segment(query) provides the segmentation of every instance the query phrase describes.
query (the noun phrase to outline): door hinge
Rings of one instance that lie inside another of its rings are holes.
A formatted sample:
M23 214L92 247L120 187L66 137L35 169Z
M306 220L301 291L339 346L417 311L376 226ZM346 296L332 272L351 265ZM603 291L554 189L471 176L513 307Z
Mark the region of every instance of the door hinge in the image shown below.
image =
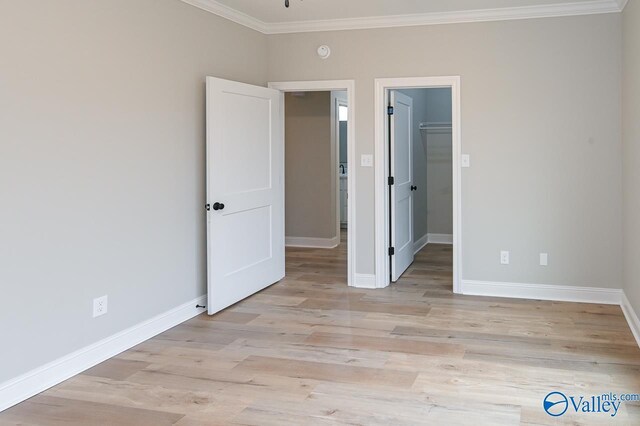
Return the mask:
M388 177L388 185L390 186L394 185L395 181L394 177L390 176L392 177Z
M390 256L394 256L395 254L395 249L394 247L390 247L388 251L389 255Z
M394 115L394 107L392 106L388 106L387 110L387 114L390 115Z

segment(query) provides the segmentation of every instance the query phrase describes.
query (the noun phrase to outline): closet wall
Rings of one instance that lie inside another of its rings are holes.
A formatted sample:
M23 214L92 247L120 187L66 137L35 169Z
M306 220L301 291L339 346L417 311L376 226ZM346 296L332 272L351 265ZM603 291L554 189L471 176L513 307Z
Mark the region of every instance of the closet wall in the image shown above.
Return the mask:
M428 234L451 235L453 227L452 220L452 154L451 150L452 136L450 128L451 118L451 90L447 88L434 88L432 89L407 89L399 91L413 98L413 165L414 185L418 186L418 190L414 194L413 214L414 218L414 240L417 246L427 238Z
M421 140L426 151L427 161L427 202L428 234L452 235L453 231L452 166L452 134L450 125L452 120L451 89L447 88L437 88L435 89L426 89L426 119L429 129L420 131Z

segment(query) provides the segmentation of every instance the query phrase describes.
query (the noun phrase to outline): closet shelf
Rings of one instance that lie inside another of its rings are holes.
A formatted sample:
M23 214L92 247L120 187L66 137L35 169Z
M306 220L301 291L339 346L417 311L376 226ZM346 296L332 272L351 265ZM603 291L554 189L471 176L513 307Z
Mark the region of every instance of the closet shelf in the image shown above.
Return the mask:
M449 123L420 123L419 128L421 130L451 130L453 126Z

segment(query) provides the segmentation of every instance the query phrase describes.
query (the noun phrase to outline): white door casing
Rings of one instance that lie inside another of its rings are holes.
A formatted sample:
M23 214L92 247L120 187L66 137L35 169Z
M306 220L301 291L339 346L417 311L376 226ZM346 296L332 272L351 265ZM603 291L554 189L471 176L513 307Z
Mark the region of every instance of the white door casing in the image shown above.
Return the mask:
M281 91L211 77L207 77L207 141L206 145L207 181L207 239L208 313L211 315L281 280L285 274L284 221L284 146Z
M346 91L348 107L348 143L348 165L347 169L351 171L348 181L348 206L347 255L348 285L352 287L372 288L371 277L375 282L375 277L368 274L356 274L355 265L358 251L356 238L357 232L357 193L355 189L357 185L356 161L356 121L355 80L320 80L314 81L269 82L269 87L284 92L329 91ZM282 108L284 109L284 100Z
M395 283L399 278L414 261L413 232L413 173L412 152L413 98L397 91L391 91L390 96L390 105L393 109L393 114L390 115L390 140L391 168L390 172L394 183L390 185L391 213L391 244L394 249L394 253L391 257L391 279Z
M453 293L462 294L462 260L463 256L462 243L462 189L461 146L462 142L461 119L461 76L434 76L428 77L375 78L375 93L374 98L376 107L375 120L375 224L376 288L386 288L390 283L390 264L387 251L390 243L389 236L389 193L387 183L389 162L388 155L388 117L386 108L389 103L389 94L390 90L420 88L451 88L452 102L452 146L453 168L452 176L453 192Z

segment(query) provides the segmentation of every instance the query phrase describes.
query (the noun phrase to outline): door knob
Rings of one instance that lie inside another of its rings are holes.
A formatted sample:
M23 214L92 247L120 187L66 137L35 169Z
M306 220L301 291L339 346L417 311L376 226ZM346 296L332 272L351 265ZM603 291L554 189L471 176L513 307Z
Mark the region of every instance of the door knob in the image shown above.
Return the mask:
M217 202L213 204L213 210L217 211L219 210L223 210L225 207L225 205L221 203Z
M413 186L412 184L411 189L411 191L415 191L419 188L417 186Z

